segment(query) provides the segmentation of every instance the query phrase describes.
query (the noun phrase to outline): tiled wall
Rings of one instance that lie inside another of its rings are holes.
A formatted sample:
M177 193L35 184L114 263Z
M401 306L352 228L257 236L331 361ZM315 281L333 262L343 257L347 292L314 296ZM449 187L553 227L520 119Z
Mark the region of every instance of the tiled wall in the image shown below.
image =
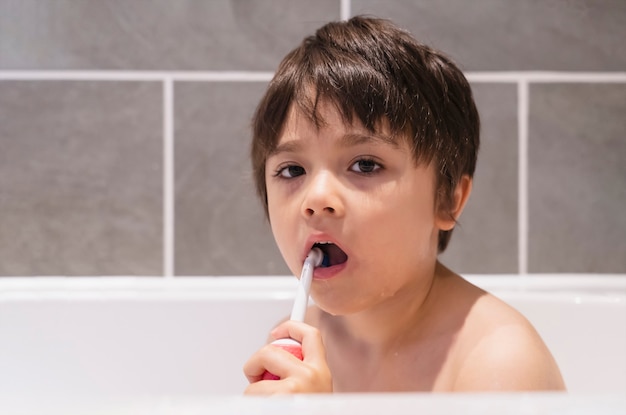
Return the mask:
M287 273L252 189L248 156L250 116L280 58L306 35L325 22L363 13L389 17L424 41L449 53L463 68L472 83L483 122L482 146L473 195L443 261L461 273L514 273L579 272L626 273L626 52L626 3L622 0L413 0L271 0L151 1L123 0L0 0L0 276L60 275L238 275Z

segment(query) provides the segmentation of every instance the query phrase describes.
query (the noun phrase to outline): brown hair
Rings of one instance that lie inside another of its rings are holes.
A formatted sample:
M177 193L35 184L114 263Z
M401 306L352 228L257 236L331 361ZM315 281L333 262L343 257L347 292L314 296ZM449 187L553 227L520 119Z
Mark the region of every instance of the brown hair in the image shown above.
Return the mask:
M318 126L324 123L317 111L319 101L333 102L346 123L351 124L355 116L368 129L373 133L384 119L394 135L405 137L411 142L415 164L435 162L436 168L437 206L450 214L454 200L454 189L463 175L473 176L479 144L479 117L468 82L459 68L445 55L417 41L407 32L393 25L390 21L371 17L358 16L346 21L328 23L306 39L283 59L256 110L253 120L252 160L256 189L263 202L267 213L267 196L265 178L266 159L276 146L290 107L295 105ZM452 230L439 232L438 251L442 252L447 246Z

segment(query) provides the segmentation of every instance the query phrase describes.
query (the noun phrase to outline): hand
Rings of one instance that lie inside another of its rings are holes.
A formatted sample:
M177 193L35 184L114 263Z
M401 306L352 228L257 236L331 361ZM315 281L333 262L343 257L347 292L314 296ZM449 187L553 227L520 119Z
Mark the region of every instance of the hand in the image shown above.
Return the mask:
M332 393L332 377L326 361L325 350L319 330L304 323L292 321L286 321L275 328L271 333L273 339L289 337L302 343L303 360L301 361L287 351L275 346L268 344L255 353L244 366L244 372L250 384L245 390L245 394L281 394L304 393ZM266 370L280 377L280 380L261 380Z

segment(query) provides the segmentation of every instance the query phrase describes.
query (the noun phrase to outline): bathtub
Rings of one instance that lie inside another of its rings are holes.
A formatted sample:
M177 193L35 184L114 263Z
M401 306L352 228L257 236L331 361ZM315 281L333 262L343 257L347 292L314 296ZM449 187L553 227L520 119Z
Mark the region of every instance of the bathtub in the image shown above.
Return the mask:
M271 327L290 312L297 281L292 277L220 277L136 278L128 277L76 278L46 277L42 278L0 278L0 402L18 402L29 397L114 399L168 402L191 399L199 405L251 405L249 400L239 396L247 383L241 368L250 354L263 344ZM519 310L533 323L556 358L568 387L566 404L580 409L588 397L601 396L604 404L615 401L615 408L626 409L626 401L619 399L626 391L626 275L562 275L520 275L465 276L468 280L501 298ZM446 398L410 393L405 399L454 402L464 398L458 396ZM349 399L345 397L303 398L291 402ZM550 398L550 394L536 394L540 402L561 401L561 397ZM373 402L367 408L377 407ZM464 402L459 408L468 408Z

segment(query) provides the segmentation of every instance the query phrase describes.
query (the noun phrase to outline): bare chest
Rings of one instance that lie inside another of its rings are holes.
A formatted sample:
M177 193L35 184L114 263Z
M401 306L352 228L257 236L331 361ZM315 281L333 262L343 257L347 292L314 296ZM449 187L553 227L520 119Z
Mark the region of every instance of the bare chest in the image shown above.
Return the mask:
M351 346L334 347L328 344L327 351L327 357L333 378L333 384L335 392L371 392L438 391L448 391L452 389L454 379L453 348L451 344L445 344L441 342L429 342L429 343L391 350L384 353L376 353Z

